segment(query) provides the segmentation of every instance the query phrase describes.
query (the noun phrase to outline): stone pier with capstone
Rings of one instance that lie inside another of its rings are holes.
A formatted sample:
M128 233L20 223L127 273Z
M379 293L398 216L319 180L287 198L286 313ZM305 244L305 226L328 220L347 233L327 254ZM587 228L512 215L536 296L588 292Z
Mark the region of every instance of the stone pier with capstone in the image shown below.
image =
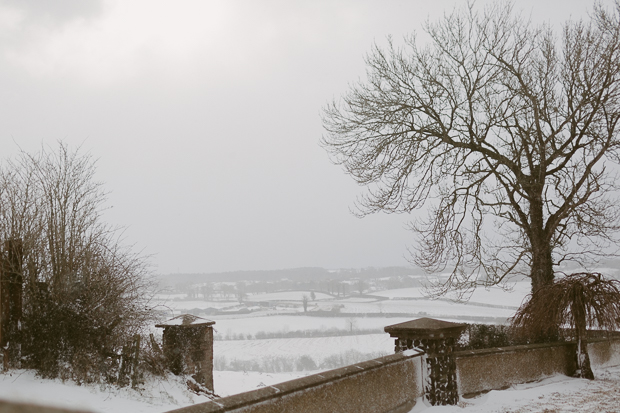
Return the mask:
M455 345L467 325L464 324L449 322L427 318L419 319L384 327L384 331L388 333L395 338L395 353L411 349L420 349L426 353L426 369L425 398L433 405L456 405L459 400L456 375L456 363L453 354Z

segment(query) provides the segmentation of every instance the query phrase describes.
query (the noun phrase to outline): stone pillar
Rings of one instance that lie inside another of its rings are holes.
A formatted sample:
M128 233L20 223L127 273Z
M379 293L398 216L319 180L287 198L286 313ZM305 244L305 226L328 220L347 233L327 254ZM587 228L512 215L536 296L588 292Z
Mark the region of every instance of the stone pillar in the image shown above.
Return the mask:
M189 314L183 314L155 326L164 329L163 336L163 351L169 369L176 375L186 374L191 376L198 383L213 393L213 327L214 321L208 320Z
M395 337L395 351L399 352L409 349L417 348L423 350L426 354L427 373L426 377L425 394L426 399L433 405L455 405L458 401L458 393L456 377L456 364L453 355L453 350L456 342L467 325L426 318L423 318L385 327L384 331Z

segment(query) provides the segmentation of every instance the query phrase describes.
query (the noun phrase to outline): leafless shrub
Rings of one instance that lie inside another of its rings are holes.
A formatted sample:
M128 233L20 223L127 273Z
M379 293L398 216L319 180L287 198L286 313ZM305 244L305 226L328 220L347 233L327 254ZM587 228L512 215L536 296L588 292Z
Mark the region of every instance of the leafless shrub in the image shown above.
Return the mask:
M36 154L22 153L15 159L6 161L0 170L0 239L21 239L23 247L23 258L19 269L24 281L23 317L21 334L23 366L37 369L42 375L50 377L70 377L80 381L114 381L122 347L143 331L145 325L152 317L148 268L145 258L122 245L118 230L103 222L102 217L106 195L101 184L95 180L95 163L89 155L83 155L61 143L56 151L45 147Z

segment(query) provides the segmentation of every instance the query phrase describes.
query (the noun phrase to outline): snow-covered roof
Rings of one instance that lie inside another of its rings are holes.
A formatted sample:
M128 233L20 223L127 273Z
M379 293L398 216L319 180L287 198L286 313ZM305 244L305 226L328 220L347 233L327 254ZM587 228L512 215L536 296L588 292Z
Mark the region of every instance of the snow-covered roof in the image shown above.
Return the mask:
M182 314L164 322L156 325L156 327L163 328L173 326L198 326L202 325L207 326L215 324L215 321L210 320L206 319L190 314Z

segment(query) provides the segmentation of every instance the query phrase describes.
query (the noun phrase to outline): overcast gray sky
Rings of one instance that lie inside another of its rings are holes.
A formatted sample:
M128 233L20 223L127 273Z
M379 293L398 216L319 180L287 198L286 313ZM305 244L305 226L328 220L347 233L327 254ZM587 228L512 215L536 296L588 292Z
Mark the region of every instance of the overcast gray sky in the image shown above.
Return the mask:
M79 145L98 160L98 177L110 192L106 220L126 227L125 240L152 257L156 273L203 272L318 266L330 268L407 265L406 256L414 237L406 229L407 215L379 215L358 219L348 211L363 191L337 166L332 165L318 142L322 134L320 108L347 89L347 84L365 76L363 58L374 42L383 44L390 33L395 39L420 28L427 18L434 20L463 0L358 1L56 0L0 0L0 154L5 158L62 140L74 147ZM516 7L537 22L546 21L558 27L565 19L586 17L592 0L516 0ZM479 8L489 1L477 1Z

